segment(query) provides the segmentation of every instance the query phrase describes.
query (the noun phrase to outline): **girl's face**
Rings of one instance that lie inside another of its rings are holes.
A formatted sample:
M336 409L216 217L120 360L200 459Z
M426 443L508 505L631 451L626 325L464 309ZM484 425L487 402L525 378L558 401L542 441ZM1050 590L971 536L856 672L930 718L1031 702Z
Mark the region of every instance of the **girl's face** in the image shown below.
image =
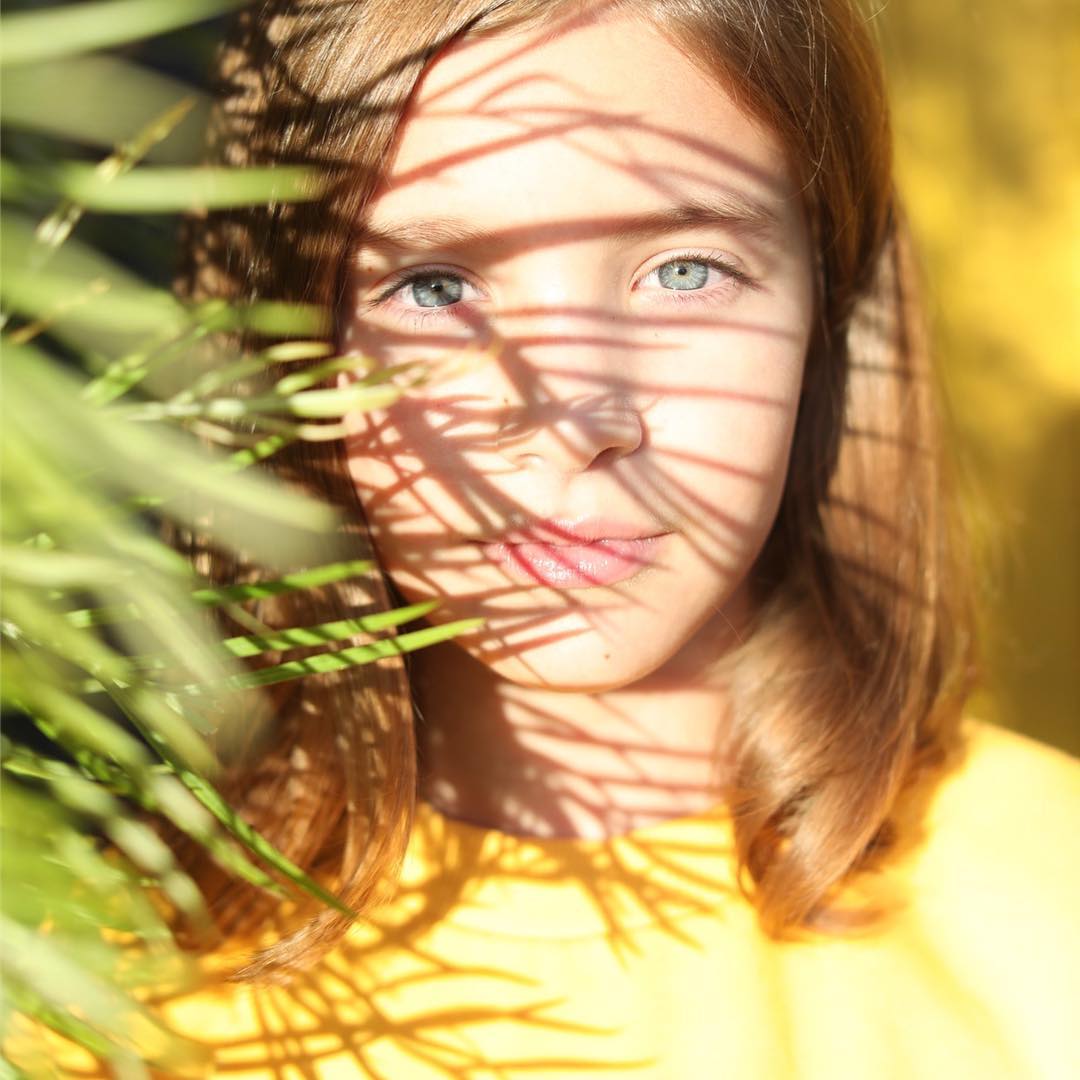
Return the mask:
M425 380L387 410L355 414L348 444L350 467L385 567L406 599L443 599L434 621L484 615L487 628L459 643L500 675L522 684L595 691L623 687L664 669L671 674L719 656L746 624L749 573L774 520L783 487L813 316L813 270L801 201L777 139L740 109L722 87L650 26L629 17L577 21L554 33L483 36L454 45L430 66L406 116L386 182L370 205L363 241L353 258L342 344L388 368L427 362ZM415 380L419 368L410 366L392 378Z

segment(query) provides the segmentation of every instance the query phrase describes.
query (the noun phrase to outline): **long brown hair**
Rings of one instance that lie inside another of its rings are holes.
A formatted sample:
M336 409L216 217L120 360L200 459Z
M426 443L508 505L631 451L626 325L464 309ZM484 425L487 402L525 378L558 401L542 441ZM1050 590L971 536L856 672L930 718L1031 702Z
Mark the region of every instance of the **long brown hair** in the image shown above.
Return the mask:
M751 639L729 658L734 694L732 806L741 879L767 933L837 924L829 903L839 885L888 846L891 814L904 787L942 755L953 736L969 669L969 642L949 550L933 393L905 229L893 189L890 132L879 58L865 18L849 0L612 0L611 5L651 20L777 134L801 183L818 250L819 308L787 483L776 524L753 572L758 614ZM184 289L193 297L289 300L336 308L340 270L357 222L385 167L408 99L431 56L461 35L529 24L582 4L545 0L340 0L329 4L275 1L244 13L222 53L214 154L230 164L315 164L331 179L323 198L311 203L215 214L191 223ZM275 741L235 770L231 791L243 814L295 860L324 874L347 903L361 910L377 902L394 875L408 840L416 783L413 719L404 665L388 660L375 667L297 683L278 705ZM273 458L272 468L345 508L354 555L375 558L339 443L300 445ZM375 572L368 580L268 602L256 613L266 622L291 625L385 607L388 589ZM244 973L263 976L306 967L343 934L348 920L326 910L259 955ZM254 927L265 912L244 887L205 870L199 872L227 933ZM236 565L204 557L204 568L218 578L236 573Z

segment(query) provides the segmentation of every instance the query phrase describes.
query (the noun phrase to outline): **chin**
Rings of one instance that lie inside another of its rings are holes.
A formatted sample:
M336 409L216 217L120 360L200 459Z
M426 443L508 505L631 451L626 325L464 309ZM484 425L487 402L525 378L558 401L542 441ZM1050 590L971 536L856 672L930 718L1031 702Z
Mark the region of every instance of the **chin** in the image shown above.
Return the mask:
M573 599L581 606L567 610L568 595L544 590L512 590L494 600L491 592L437 592L400 572L394 579L409 602L438 598L442 605L427 618L435 624L479 616L486 620L483 628L455 640L455 645L500 679L525 688L571 693L604 693L628 688L661 672L673 662L686 661L690 668L705 666L731 646L735 624L743 622L744 590L724 582L702 582L684 576L683 593L696 599L672 611L670 583L656 579L659 588L627 589L624 595L613 595L603 590L589 590Z
M670 659L669 651L657 649L655 640L646 654L639 645L615 644L596 634L583 634L552 640L509 644L502 639L490 638L484 643L461 643L474 658L499 677L520 687L570 693L603 693L627 688L653 674Z

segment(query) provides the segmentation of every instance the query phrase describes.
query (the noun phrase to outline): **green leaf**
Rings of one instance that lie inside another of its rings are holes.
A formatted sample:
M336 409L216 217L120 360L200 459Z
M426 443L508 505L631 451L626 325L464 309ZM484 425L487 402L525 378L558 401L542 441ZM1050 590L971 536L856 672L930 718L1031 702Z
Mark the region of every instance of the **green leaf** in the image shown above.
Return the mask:
M276 580L214 588L203 588L192 593L192 599L197 603L208 606L219 606L225 604L275 596L299 590L316 588L351 578L367 575L376 568L372 561L357 560L333 563L282 576Z
M48 1027L88 1050L98 1058L107 1060L113 1056L117 1049L115 1042L104 1036L92 1026L79 1020L66 1009L57 1007L48 1000L30 990L23 982L15 980L4 985L3 994L25 1015L34 1017ZM50 1048L41 1045L38 1049L41 1065L49 1069L48 1073L41 1073L36 1060L31 1064L27 1062L36 1080L44 1075L60 1079L61 1075L51 1060ZM12 1072L0 1075L20 1076L24 1074ZM24 1050L19 1056L24 1058L28 1056Z
M250 688L274 684L314 674L324 674L374 662L385 657L402 654L445 641L455 636L478 629L484 622L483 618L461 620L346 649L322 653L309 657L234 676L230 680L230 685L240 688Z
M202 402L179 400L133 404L116 410L122 420L143 422L200 417L223 421L236 421L265 414L287 414L308 419L317 419L341 417L354 410L368 410L387 407L401 396L402 390L394 386L365 381L338 388L326 388L293 393L283 396L275 394L247 397L220 397Z
M60 589L84 587L94 584L120 584L130 573L130 569L118 565L114 560L101 556L72 554L61 552L42 552L24 548L0 547L0 562L5 576L25 584L43 588Z
M286 894L269 875L246 859L217 828L217 822L209 812L173 774L155 776L150 792L151 798L146 802L147 809L156 809L190 837L204 846L218 865L253 885L282 898Z
M132 862L154 878L161 889L178 908L194 920L206 923L208 918L201 896L191 879L181 871L170 849L146 824L125 815L121 805L99 784L70 770L49 770L47 782L52 792L62 805L78 814L95 819L108 837Z
M139 741L108 718L79 699L38 677L28 669L24 661L13 656L5 656L3 693L6 700L13 702L33 716L41 716L51 728L68 746L87 749L128 769L138 769L149 764L149 754Z
M144 810L161 814L183 832L205 847L210 855L222 868L255 886L280 897L285 893L269 875L246 859L218 828L218 823L173 773L156 773L153 768L129 767L126 772L91 752L75 748L74 753L81 768L115 794L131 799ZM58 776L76 775L72 766L34 753L25 747L15 746L4 740L3 768L12 775L33 778L48 782ZM78 869L85 881L100 877L101 870L83 865ZM7 878L8 883L29 881L29 875L16 874ZM101 860L101 865L122 882L123 875ZM0 856L6 856L10 850L10 844L0 850ZM41 875L40 856L36 855L38 863L34 874ZM12 895L10 887L4 895L5 900Z
M119 176L124 175L156 145L168 137L195 105L194 98L184 98L171 104L132 138L119 144L110 155L94 167L93 175L102 182L112 182ZM65 241L85 212L86 206L80 201L68 196L38 227L35 233L41 242L54 249Z
M246 0L173 0L169 4L157 0L99 0L29 12L6 14L0 22L0 64L21 64L84 52L121 44L173 30L242 6Z
M0 190L7 199L23 200L51 194L63 197L84 208L101 213L169 213L263 205L267 203L309 201L319 197L323 185L316 170L300 166L233 168L218 166L177 167L145 165L118 176L103 175L97 167L74 162L41 166L26 166L9 161L0 162Z
M2 844L0 848L0 866L4 882L0 908L9 916L34 927L46 922L58 933L88 935L99 942L102 927L138 934L142 939L172 942L172 938L147 896L133 885L132 879L114 862L107 861L96 848L93 839L76 831L74 821L53 795L31 790L17 779L30 773L11 768L25 752L19 747L4 752L6 777L0 797L3 808ZM47 783L57 773L72 774L72 767L40 757L33 772Z
M130 679L133 667L128 659L107 646L100 638L73 627L63 614L54 610L42 600L40 593L28 589L8 586L4 592L2 604L7 625L17 627L21 636L49 649L92 674L115 680Z
M275 384L274 392L281 396L289 396L313 386L332 375L344 372L352 373L369 372L373 365L371 358L355 355L347 355L330 360L284 377Z
M323 341L297 341L293 342L283 342L268 348L258 355L268 362L277 363L298 361L325 357L333 354L333 347L330 343Z
M5 309L46 325L51 335L80 355L97 354L116 358L153 340L159 344L198 326L190 312L168 291L152 288L118 264L72 237L60 248L48 248L38 240L37 224L25 215L6 209L0 217L0 291ZM17 345L20 341L14 334L10 340Z
M194 99L194 109L165 144L148 149L147 158L180 162L199 160L211 101L205 91L118 56L94 54L3 68L0 72L0 117L4 122L108 149L128 139L132 132L142 130L154 118L183 98Z
M65 1033L81 1042L91 1028L96 1039L104 1036L108 1041L107 1060L127 1059L129 1063L143 1060L164 1066L189 1067L205 1059L205 1052L180 1040L145 1008L106 979L89 971L69 956L61 941L36 933L0 914L0 939L3 943L5 963L5 985L9 979L39 998L55 1020L61 1016L69 1021ZM78 1016L81 1030L69 1022ZM98 1046L88 1046L91 1051L100 1051Z
M245 584L217 587L205 587L190 593L191 602L207 607L219 607L309 589L317 588L351 578L366 576L376 569L374 561L356 560L328 564L285 575L277 579ZM66 613L65 618L77 627L95 626L139 618L140 612L135 603L111 608L79 609Z
M185 715L158 694L144 687L121 688L108 687L114 700L165 760L175 766L195 770L204 774L216 771L217 764L207 744L193 728Z
M363 633L373 633L418 619L428 614L438 606L437 601L428 601L389 611L353 619L341 620L310 627L294 628L269 634L234 637L223 641L222 646L235 657L250 657L267 651L284 650L307 646L316 646L327 642L340 640Z
M365 383L353 383L343 387L311 390L287 395L279 400L291 415L309 419L342 417L354 410L369 410L385 408L394 403L401 395L401 389L390 385L369 385ZM261 405L271 412L275 411L271 406L272 398L257 399Z
M270 566L304 562L316 537L331 534L339 518L331 507L273 482L269 477L252 474L239 475L210 467L218 460L182 432L124 422L126 415L118 409L91 409L78 399L83 384L29 345L5 349L5 426L12 428L39 462L55 461L62 471L85 469L87 445L95 448L94 467L106 482L136 494L135 483L171 500L168 506L170 516L198 528L207 529L223 544L249 552L251 557ZM174 570L183 560L156 541L140 548L146 558L155 550ZM126 544L136 544L135 532L129 532ZM139 471L131 470L132 461L139 461ZM14 443L4 453L15 452Z
M248 331L270 337L298 337L325 336L332 332L332 318L326 309L318 306L270 301L260 301L249 304L228 305L219 300L205 302L195 307L195 318L208 329L219 331Z
M79 834L56 796L33 790L9 776L0 790L3 841L0 845L4 888L0 896L0 936L3 940L4 973L2 997L5 1020L15 1010L69 1037L116 1068L145 1061L177 1074L205 1066L205 1054L171 1033L132 996L133 992L172 992L192 987L197 972L194 963L179 950L156 909L120 860L104 858L90 837ZM33 1068L48 1053L37 1029L23 1022L18 1038L5 1039L4 1053L15 1062ZM71 767L41 758L40 767L46 774L72 776ZM4 740L5 767L22 750ZM120 933L103 936L103 927Z
M252 446L235 452L228 458L230 467L236 470L244 469L267 459L296 440L284 435L269 435Z
M324 888L278 850L247 823L205 779L187 770L178 769L178 775L182 781L223 826L251 851L306 892L320 899L326 904L341 913L355 918L357 913Z

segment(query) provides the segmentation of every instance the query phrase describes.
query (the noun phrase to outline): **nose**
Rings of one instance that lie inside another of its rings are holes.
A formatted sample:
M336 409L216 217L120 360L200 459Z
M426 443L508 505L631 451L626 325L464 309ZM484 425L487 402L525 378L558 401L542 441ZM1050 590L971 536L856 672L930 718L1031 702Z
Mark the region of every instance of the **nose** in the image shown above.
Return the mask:
M644 442L644 427L641 414L632 402L606 393L525 405L509 409L499 430L497 444L502 456L518 467L537 470L546 468L567 474L577 473L611 464L637 450Z
M519 468L547 469L568 475L611 464L639 449L645 440L645 427L634 382L640 337L605 276L596 274L595 254L588 245L569 244L533 252L521 266L522 290L511 295L516 307L500 319L505 343L501 365L505 406L498 435L498 448L503 457Z

